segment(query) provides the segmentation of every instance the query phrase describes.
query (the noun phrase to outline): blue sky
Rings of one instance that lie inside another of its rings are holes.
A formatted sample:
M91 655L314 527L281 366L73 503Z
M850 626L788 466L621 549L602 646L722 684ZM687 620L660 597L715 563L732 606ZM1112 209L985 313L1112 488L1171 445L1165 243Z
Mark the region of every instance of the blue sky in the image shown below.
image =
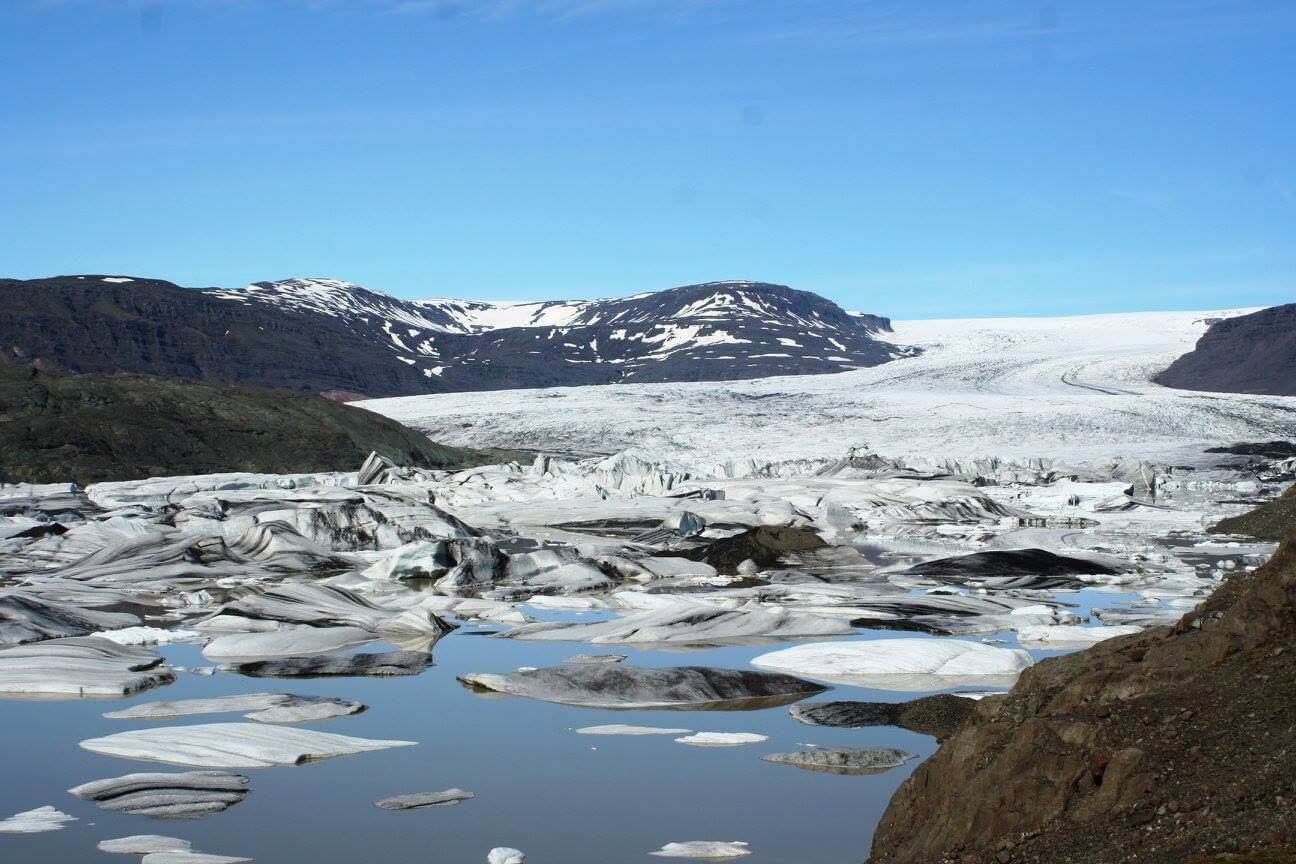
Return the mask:
M760 278L822 293L845 306L898 317L1220 307L1296 301L1296 3L1196 0L1095 2L756 0L3 0L0 11L5 57L0 66L0 276L95 272L151 275L198 287L311 274L344 278L399 295L534 299L622 295L711 279Z

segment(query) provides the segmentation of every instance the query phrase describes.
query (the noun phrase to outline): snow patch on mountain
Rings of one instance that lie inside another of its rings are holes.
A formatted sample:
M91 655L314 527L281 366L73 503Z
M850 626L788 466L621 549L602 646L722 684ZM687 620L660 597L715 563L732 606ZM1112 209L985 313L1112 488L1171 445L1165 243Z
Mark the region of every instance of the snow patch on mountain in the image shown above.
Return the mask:
M891 327L887 319L846 311L824 298L783 286L745 281L707 283L614 299L553 301L404 300L337 279L297 278L273 282L258 282L240 290L210 290L209 296L246 305L262 304L298 316L323 316L396 355L395 360L417 369L432 391L498 390L541 385L609 384L630 381L729 380L775 375L828 373L870 366L915 351L878 340Z

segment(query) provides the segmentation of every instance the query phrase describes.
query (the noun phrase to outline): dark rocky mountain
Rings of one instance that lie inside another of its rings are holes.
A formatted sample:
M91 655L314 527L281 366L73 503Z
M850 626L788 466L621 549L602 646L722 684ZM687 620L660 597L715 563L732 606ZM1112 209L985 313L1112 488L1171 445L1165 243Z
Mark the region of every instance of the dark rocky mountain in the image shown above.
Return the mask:
M7 361L34 362L79 373L135 372L160 376L300 390L324 391L335 390L367 395L435 392L438 388L419 372L374 350L373 345L328 316L295 315L269 308L246 306L160 280L107 276L67 276L32 280L0 280L0 357Z
M356 397L606 383L744 379L774 375L827 373L874 365L908 352L878 338L891 328L887 319L847 312L821 297L782 286L749 282L708 283L616 300L505 303L447 300L407 301L337 280L303 279L258 283L240 290L192 290L159 280L104 276L73 276L34 280L0 280L0 342L5 360L42 363L75 372L126 372L344 394Z
M1292 721L1292 694L1296 681L1296 536L1289 521L1287 538L1267 565L1251 573L1238 573L1174 625L1109 639L1087 650L1044 660L1024 672L1010 694L983 698L966 716L950 716L940 749L899 787L878 827L869 864L957 864L1001 862L1044 864L1288 863L1296 858L1292 779L1296 774L1296 725Z
M887 318L849 313L820 296L773 284L737 281L699 284L621 299L512 303L448 300L406 301L343 282L321 278L258 283L241 290L209 292L235 303L328 318L371 344L380 345L436 383L423 392L610 383L740 379L787 374L816 374L879 364L903 353L876 337L891 329Z
M357 469L371 451L403 465L448 468L471 466L513 455L444 447L390 419L353 406L342 405L318 395L131 375L72 375L39 370L30 366L0 365L0 482L89 482L230 471L289 473Z
M1247 315L1215 321L1199 340L1193 351L1182 356L1154 379L1159 384L1180 389L1272 395L1296 395L1296 303L1269 308Z

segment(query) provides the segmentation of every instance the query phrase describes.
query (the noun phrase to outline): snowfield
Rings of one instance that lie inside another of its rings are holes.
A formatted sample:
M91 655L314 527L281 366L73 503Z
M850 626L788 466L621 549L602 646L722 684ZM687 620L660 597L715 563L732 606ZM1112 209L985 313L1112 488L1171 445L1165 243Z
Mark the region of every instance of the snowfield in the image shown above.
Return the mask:
M1080 464L1118 457L1165 459L1181 448L1209 443L1288 438L1296 434L1296 398L1231 395L1173 390L1151 383L1151 377L1193 346L1212 320L1254 311L1242 310L1113 314L1048 318L961 319L896 322L892 343L924 349L919 356L839 374L776 377L746 381L616 385L452 394L372 400L358 403L453 445L506 447L588 455L630 450L698 466L752 458L759 463L840 457L852 447L888 456L938 459L992 456L1018 459L1040 457Z

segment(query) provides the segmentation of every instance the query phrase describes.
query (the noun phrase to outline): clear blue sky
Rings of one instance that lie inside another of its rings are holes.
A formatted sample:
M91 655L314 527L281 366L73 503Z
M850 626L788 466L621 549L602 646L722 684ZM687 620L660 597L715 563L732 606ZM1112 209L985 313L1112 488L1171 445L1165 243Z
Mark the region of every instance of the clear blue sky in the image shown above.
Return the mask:
M0 276L96 272L152 275L199 287L302 275L333 276L408 297L546 298L611 296L715 279L751 277L820 292L846 306L899 317L1215 307L1296 301L1296 3L1211 0L1028 2L1024 0L460 0L3 0L0 4Z

